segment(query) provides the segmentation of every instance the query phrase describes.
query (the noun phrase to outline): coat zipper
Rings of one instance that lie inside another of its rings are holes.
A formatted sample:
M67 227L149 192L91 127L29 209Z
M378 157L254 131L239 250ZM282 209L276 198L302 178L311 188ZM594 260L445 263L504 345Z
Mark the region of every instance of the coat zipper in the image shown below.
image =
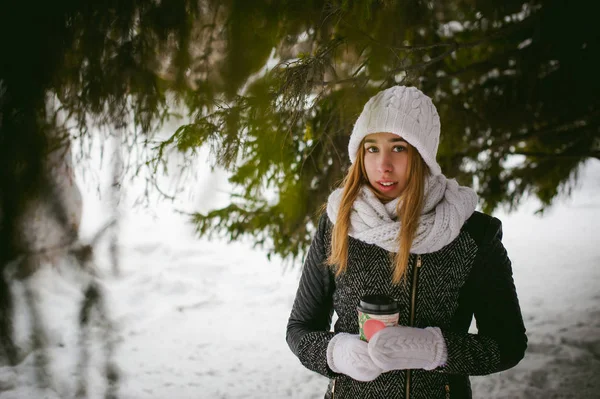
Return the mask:
M332 399L336 398L335 397L335 388L336 380L334 377L333 381L332 390L331 389L332 395Z
M446 395L446 399L450 399L450 388L449 384L446 384L445 387Z
M418 271L422 264L421 255L417 255L416 264L413 272L412 289L411 302L410 315L409 326L412 327L414 326L415 315L416 311L416 299L417 289ZM411 370L409 369L406 376L406 393L405 395L406 399L410 399Z

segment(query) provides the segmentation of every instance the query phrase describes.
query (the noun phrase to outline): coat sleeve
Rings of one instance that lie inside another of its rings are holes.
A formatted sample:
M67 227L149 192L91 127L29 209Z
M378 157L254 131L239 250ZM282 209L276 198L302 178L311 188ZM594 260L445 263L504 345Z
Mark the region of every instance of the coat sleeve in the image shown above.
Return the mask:
M330 329L333 312L333 298L334 280L331 270L325 263L327 256L327 251L324 238L329 224L325 213L320 219L317 231L311 244L303 269L301 277L287 326L286 339L290 348L304 366L311 370L328 377L333 378L338 375L329 369L327 365L326 354L327 346L334 334Z
M493 217L484 235L484 239L476 257L473 271L469 282L471 286L471 302L478 330L477 334L467 334L441 330L446 341L448 355L446 365L438 370L443 372L470 375L485 375L505 370L514 366L523 358L527 345L527 337L512 275L511 262L501 241L502 235L501 222Z

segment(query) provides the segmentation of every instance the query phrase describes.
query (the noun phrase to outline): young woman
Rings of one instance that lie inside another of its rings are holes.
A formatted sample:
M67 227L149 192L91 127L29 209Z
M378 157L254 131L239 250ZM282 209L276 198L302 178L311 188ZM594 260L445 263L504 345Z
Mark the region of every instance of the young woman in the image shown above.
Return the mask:
M436 161L440 130L439 117L431 99L414 87L396 86L380 92L367 102L353 129L348 148L352 164L342 186L329 196L326 213L321 218L307 257L287 328L287 343L306 368L331 378L325 398L471 398L469 375L485 375L514 367L523 357L528 342L512 277L511 263L501 242L502 234L500 220L475 211L477 199L474 191L445 178ZM359 338L357 307L362 296L385 293L400 304L399 326L385 328L374 334L368 343ZM478 334L467 333L474 315ZM330 327L334 309L338 317L332 333Z

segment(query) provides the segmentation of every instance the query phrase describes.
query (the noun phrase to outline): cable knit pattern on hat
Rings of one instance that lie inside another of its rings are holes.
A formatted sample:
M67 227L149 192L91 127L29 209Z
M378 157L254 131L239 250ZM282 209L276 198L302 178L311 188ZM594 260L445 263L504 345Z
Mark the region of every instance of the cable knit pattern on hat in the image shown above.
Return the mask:
M410 144L416 148L428 166L432 175L441 174L441 170L436 160L436 155L439 143L440 131L440 120L436 108L431 99L415 87L395 86L378 93L367 102L355 124L349 142L348 149L351 162L355 162L358 148L365 136L372 133L379 133L388 132L400 136Z
M454 179L450 180L443 175L431 176L426 180L424 196L425 200L419 224L410 251L417 254L430 253L439 250L454 240L459 234L462 226L475 210L477 202L477 195L472 189L459 185ZM351 211L349 235L368 244L374 244L390 252L398 252L399 244L397 240L401 225L396 212L399 198L384 204L377 198L370 188L363 186L357 198L353 204L353 213ZM335 224L344 190L340 188L332 192L329 197L327 207L327 213L330 220Z

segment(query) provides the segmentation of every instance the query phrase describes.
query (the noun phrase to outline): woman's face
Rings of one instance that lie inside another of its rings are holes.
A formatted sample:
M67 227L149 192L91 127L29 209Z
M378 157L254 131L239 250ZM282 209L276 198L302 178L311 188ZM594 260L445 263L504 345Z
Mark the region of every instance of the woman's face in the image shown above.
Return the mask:
M406 187L408 179L408 167L409 163L408 148L409 144L399 136L391 133L374 133L366 136L363 142L365 152L364 159L364 165L368 180L373 189L384 199L391 200L400 196Z

